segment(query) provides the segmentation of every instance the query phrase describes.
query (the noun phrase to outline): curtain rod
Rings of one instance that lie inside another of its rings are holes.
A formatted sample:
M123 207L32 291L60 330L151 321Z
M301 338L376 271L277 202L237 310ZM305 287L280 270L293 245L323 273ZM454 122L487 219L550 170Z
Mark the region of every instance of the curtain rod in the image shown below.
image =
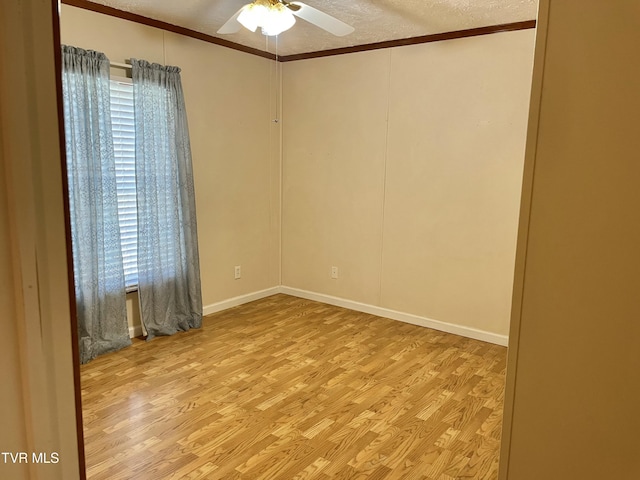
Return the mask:
M117 68L130 69L132 68L132 65L124 63L116 62L110 62L110 66L113 67Z

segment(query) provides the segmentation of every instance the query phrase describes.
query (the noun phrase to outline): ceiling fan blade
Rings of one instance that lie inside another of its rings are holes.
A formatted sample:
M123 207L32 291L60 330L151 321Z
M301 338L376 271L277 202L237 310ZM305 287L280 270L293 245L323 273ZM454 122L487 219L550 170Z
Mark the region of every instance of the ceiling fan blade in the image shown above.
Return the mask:
M237 33L243 26L236 20L245 7L243 6L224 24L220 28L217 32L219 34L226 34Z
M301 2L294 1L284 5L295 7L293 8L289 7L293 14L337 36L346 36L354 31L353 27L321 11L307 5Z

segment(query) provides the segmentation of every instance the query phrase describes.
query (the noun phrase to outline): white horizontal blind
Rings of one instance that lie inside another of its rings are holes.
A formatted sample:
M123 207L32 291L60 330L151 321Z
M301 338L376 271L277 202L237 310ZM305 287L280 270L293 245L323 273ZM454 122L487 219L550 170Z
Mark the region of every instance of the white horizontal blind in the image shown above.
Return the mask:
M131 288L137 286L138 280L137 253L137 212L135 166L135 137L133 91L133 86L130 82L111 80L110 84L111 102L111 115L115 158L118 210L122 253L126 287Z

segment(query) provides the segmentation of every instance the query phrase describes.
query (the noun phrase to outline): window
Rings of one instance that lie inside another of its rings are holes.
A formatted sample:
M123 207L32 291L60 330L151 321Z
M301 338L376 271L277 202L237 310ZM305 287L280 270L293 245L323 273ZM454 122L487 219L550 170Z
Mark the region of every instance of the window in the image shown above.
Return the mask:
M111 79L110 86L111 116L115 159L119 226L126 288L133 289L137 286L138 280L137 253L137 212L135 166L135 136L133 90L133 86L130 79Z

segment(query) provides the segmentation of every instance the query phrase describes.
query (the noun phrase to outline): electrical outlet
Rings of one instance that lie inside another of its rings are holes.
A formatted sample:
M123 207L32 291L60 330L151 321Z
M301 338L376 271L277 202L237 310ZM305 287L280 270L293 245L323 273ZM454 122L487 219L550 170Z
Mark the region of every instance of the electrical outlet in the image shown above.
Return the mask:
M336 266L332 266L331 269L331 278L334 279L338 279L338 267Z
M241 277L241 265L240 267L239 265L234 267L234 279L240 279Z

